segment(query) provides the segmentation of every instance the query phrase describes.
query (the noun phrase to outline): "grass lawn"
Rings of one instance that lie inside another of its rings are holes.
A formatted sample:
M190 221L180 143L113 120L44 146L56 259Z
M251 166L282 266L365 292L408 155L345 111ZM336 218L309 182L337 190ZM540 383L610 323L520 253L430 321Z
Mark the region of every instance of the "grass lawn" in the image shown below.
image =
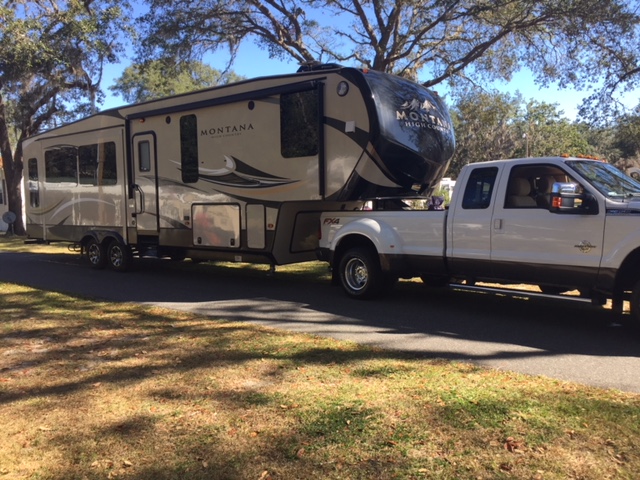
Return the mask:
M640 396L543 378L491 370L462 363L425 359L334 340L136 305L94 301L0 282L0 479L236 479L241 480L294 479L636 479L640 470ZM22 251L23 244L1 239L0 250Z

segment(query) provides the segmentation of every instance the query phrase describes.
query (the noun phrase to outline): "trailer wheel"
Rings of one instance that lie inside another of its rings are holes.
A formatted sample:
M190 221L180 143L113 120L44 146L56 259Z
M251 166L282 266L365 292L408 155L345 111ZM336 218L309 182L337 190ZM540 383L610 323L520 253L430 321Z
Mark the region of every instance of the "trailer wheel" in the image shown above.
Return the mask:
M633 327L640 330L640 280L635 283L635 284L632 290L630 301L630 322Z
M110 268L116 271L121 272L129 270L133 261L132 253L130 247L115 239L110 242L107 251L107 260Z
M341 257L339 269L340 281L347 295L353 298L360 299L368 299L380 293L385 283L383 274L374 253L369 249L357 247L349 250Z
M85 249L87 257L92 268L97 269L103 269L106 265L107 259L105 250L103 245L95 238L90 238L87 242Z

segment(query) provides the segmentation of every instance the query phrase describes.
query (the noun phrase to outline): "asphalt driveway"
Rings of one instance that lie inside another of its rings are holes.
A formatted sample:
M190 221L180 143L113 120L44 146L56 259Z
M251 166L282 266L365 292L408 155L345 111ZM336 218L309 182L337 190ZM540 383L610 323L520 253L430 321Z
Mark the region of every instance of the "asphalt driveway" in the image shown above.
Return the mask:
M556 300L516 298L446 289L428 289L418 284L400 285L388 297L368 302L352 300L327 282L295 281L277 276L228 274L218 269L214 274L204 266L178 267L168 261L148 260L137 261L135 270L126 274L92 270L75 255L53 255L0 252L0 280L56 291L108 300L156 305L234 321L244 321L296 332L305 332L432 357L471 362L490 367L640 393L640 334L611 322L610 312L583 304Z

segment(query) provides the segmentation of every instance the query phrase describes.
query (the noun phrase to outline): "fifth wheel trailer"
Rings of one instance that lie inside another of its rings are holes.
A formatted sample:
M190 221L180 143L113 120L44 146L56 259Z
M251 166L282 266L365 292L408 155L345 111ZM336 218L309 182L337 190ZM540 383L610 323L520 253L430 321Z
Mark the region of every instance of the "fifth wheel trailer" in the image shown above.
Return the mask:
M32 137L24 142L26 209L26 226L29 239L48 242L65 241L79 246L94 268L128 269L134 255L155 254L179 259L240 261L278 265L315 259L320 212L354 206L364 197L431 193L445 172L455 146L449 113L438 95L413 82L389 74L331 65L304 68L293 74L260 78L109 110Z

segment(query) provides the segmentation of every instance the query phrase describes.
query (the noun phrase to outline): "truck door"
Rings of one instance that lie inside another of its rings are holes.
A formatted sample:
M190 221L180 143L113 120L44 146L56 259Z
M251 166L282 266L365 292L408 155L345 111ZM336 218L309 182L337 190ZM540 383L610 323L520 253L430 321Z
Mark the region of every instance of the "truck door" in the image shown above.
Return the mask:
M495 189L500 171L497 166L477 167L470 170L467 181L463 179L457 183L460 188L464 188L462 195L457 201L448 223L447 242L447 256L449 260L449 267L452 274L462 274L466 276L490 276L491 268L491 222L495 200Z
M551 213L548 209L551 187L554 182L578 183L561 167L551 164L529 164L512 166L507 181L501 182L494 211L491 232L491 258L493 271L500 278L542 285L555 285L586 286L592 285L597 275L603 250L604 214L565 214Z
M157 236L159 231L157 180L156 141L154 133L143 133L133 136L133 191L135 203L135 209L133 213L138 234Z

